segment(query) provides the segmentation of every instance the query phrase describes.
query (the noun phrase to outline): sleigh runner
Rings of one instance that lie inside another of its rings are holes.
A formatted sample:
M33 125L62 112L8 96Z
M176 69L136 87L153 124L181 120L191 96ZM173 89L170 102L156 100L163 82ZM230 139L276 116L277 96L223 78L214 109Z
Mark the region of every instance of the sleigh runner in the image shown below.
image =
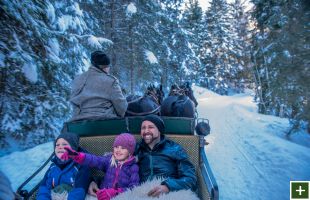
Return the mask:
M197 175L198 185L197 191L198 197L202 200L212 199L217 200L219 197L218 187L210 166L204 149L205 145L204 135L197 135L197 131L202 134L205 131L197 130L195 131L195 127L198 121L192 118L176 117L162 117L165 123L166 128L165 135L176 142L182 145L187 152L190 159L195 166ZM122 132L132 132L138 140L141 136L139 135L141 122L143 117L136 116L134 117L127 117L120 119L98 120L93 120L70 122L66 123L64 131L72 132L78 134L80 137L80 146L88 151L97 155L102 155L106 152L110 152L115 136ZM39 171L42 171L52 157L52 154L48 160L37 170L37 172L28 179L18 188L17 193L27 199L36 199L36 193L40 183L36 183L36 187L26 190L28 182L35 177ZM100 171L94 169L91 174L94 176L103 176L104 174Z

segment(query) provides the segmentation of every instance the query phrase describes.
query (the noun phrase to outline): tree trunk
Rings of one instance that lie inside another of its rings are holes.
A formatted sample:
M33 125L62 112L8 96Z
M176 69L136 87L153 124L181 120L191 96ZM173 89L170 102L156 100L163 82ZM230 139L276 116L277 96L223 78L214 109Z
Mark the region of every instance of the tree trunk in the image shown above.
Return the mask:
M132 31L132 27L133 26L129 25L129 37L130 41L129 41L130 57L130 93L133 94L134 90L134 57L133 40Z
M111 18L110 29L111 27L110 32L111 30L110 35L110 37L112 42L115 42L115 37L114 39L115 35L115 1L113 0L111 2ZM113 71L114 71L117 76L119 72L117 65L116 67L116 56L114 44L113 45L111 53L111 62L113 67Z

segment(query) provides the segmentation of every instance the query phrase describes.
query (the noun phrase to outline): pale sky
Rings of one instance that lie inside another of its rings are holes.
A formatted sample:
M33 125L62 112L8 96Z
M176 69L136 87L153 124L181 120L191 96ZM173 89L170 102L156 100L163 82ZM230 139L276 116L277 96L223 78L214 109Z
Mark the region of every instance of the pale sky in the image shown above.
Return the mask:
M203 11L207 10L210 5L210 3L208 3L212 0L199 0L199 3L202 8ZM249 2L249 0L245 0L245 3L247 4L245 4L247 8L246 10L250 9L252 7L252 3ZM233 0L227 0L227 2L231 3L235 1Z
M203 11L207 10L207 9L209 6L209 0L199 0L199 3L202 8Z

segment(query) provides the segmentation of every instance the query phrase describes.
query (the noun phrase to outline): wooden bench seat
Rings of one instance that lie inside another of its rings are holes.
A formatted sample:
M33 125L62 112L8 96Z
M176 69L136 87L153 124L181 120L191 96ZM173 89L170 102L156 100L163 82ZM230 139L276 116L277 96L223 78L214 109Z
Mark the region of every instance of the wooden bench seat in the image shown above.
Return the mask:
M204 180L203 180L199 166L199 137L194 135L167 135L167 137L178 143L183 146L187 153L191 162L195 165L195 167L197 174L198 184L197 188L200 199L205 200L210 199L209 196L210 196L205 186ZM112 152L112 148L113 142L116 136L115 135L105 136L84 137L80 139L80 146L90 152L97 155L102 155L108 152ZM103 172L94 169L91 174L94 176L103 176ZM140 139L140 135L135 135L138 142Z

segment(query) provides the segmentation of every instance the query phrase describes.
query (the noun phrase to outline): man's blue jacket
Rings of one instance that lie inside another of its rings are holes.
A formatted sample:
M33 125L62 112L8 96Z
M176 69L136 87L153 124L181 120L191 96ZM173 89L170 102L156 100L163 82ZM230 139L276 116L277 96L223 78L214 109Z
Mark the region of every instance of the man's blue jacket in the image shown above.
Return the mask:
M140 181L143 182L147 180L151 180L155 177L161 177L165 179L162 183L162 185L166 185L170 191L176 191L184 189L190 189L194 191L197 185L197 180L194 165L189 161L188 156L182 146L169 139L166 139L164 135L161 135L161 141L157 144L156 144L152 150L149 147L143 140L137 144L135 154L138 158L139 169Z

